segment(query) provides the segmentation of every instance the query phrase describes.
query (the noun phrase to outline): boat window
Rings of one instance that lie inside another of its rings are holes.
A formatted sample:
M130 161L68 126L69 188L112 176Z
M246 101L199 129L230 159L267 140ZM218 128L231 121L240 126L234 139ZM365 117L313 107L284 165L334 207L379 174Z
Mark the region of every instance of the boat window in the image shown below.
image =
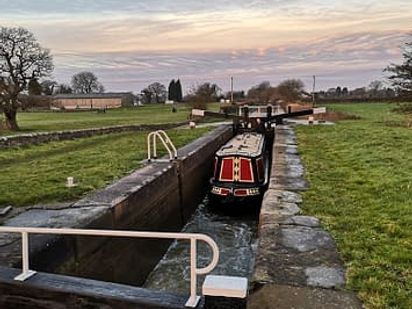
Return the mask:
M254 181L253 172L252 168L251 159L243 158L241 158L240 161L240 181L245 182L252 182Z
M220 181L233 181L234 176L233 169L233 157L229 157L227 158L223 158L222 161L221 165L220 178L219 176Z

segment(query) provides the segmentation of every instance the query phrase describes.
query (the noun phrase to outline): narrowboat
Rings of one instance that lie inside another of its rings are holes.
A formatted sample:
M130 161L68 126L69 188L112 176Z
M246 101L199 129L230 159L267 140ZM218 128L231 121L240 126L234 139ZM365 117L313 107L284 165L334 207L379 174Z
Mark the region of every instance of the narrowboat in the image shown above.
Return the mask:
M266 150L266 144L268 140L264 134L253 132L244 132L237 135L219 149L215 155L213 176L210 180L211 188L209 198L212 204L220 203L236 203L250 200L261 197L265 190L269 179L269 156Z

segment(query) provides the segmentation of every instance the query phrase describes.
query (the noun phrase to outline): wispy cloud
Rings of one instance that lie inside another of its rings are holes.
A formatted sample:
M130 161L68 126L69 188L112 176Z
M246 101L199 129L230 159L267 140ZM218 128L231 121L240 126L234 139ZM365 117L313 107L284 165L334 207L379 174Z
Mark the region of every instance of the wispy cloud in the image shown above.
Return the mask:
M161 0L122 1L108 0L37 1L19 0L0 0L0 25L22 25L34 32L44 46L51 48L55 58L56 69L55 76L61 80L68 81L71 75L79 70L92 70L99 74L109 90L138 90L149 82L156 80L167 82L170 78L179 77L186 81L187 86L197 81L214 80L221 83L225 89L229 75L234 75L239 88L246 88L264 79L274 82L291 76L309 80L311 74L317 74L325 87L332 84L345 83L349 86L364 83L367 75L371 79L379 77L382 69L391 61L399 61L399 47L405 39L405 34L411 30L412 4L410 0L379 1L375 0L338 0L334 1L318 0L216 0L202 1L180 0L173 1Z
M57 62L61 64L56 70L55 74L59 79L63 80L80 70L94 70L104 82L112 85L113 89L122 90L131 89L137 91L152 81L160 81L166 83L172 78L180 77L188 87L197 82L212 80L220 83L223 88L228 89L228 76L234 76L237 81L237 88L247 88L263 80L267 80L276 83L285 78L301 78L308 82L313 74L317 74L320 87L328 87L340 84L352 87L381 77L383 68L393 61L400 61L400 53L399 46L406 38L406 33L390 32L378 34L366 32L356 34L325 37L315 41L302 44L264 49L237 50L204 52L145 52L71 53L60 53L55 56Z

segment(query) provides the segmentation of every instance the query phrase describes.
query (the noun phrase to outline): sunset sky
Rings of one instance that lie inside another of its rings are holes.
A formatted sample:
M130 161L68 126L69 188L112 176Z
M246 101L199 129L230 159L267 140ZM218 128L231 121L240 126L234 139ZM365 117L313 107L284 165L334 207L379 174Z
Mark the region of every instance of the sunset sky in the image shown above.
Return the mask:
M85 70L95 72L108 91L139 91L151 82L159 81L167 85L172 78L180 78L186 90L195 84L205 81L215 82L225 90L229 89L229 77L234 76L235 88L245 90L262 81L267 80L274 84L286 78L301 78L310 89L312 75L317 75L318 89L340 86L354 87L366 86L373 80L383 78L382 70L391 62L401 62L400 48L406 40L412 41L412 0L406 0L258 0L239 0L235 1L217 0L198 1L180 0L126 0L122 1L106 0L74 0L70 1L56 0L0 0L0 26L23 26L33 32L44 47L50 48L54 56L55 70L52 77L61 82L68 82L74 73Z

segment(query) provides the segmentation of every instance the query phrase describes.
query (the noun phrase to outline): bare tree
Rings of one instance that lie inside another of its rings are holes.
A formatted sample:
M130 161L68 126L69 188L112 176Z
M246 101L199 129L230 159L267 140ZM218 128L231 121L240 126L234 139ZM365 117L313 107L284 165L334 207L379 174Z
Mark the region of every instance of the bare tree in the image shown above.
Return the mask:
M74 93L84 94L97 93L103 93L104 89L103 85L99 82L97 77L94 73L86 71L84 71L73 75L73 76L71 80L71 87Z
M0 27L0 105L6 119L6 127L12 130L19 130L16 117L19 104L18 96L22 91L26 89L30 80L49 75L53 70L53 66L52 57L48 49L42 48L32 33L23 28L7 27Z
M187 101L192 104L193 108L199 108L204 109L207 107L207 103L216 102L221 92L221 88L216 84L214 84L207 82L200 85L192 87L185 99Z
M166 88L164 85L158 82L154 82L146 87L146 88L141 91L143 92L145 96L148 103L151 103L152 99L154 98L155 103L161 103L165 102L167 93Z
M56 85L56 89L54 93L59 94L69 94L73 93L73 91L71 87L67 84L61 83Z
M298 79L289 79L282 82L276 87L279 97L287 102L292 102L301 98L302 93L304 89L304 85L302 81Z
M378 80L375 80L369 83L368 88L369 95L373 97L377 97L384 92L384 86L383 82L382 82Z
M264 81L248 90L247 95L248 99L252 100L252 101L260 103L264 103L272 101L276 99L276 88L275 88L271 86L269 81Z
M152 103L152 99L153 95L148 89L149 88L144 88L141 92L142 97L141 97L143 102L146 103Z

